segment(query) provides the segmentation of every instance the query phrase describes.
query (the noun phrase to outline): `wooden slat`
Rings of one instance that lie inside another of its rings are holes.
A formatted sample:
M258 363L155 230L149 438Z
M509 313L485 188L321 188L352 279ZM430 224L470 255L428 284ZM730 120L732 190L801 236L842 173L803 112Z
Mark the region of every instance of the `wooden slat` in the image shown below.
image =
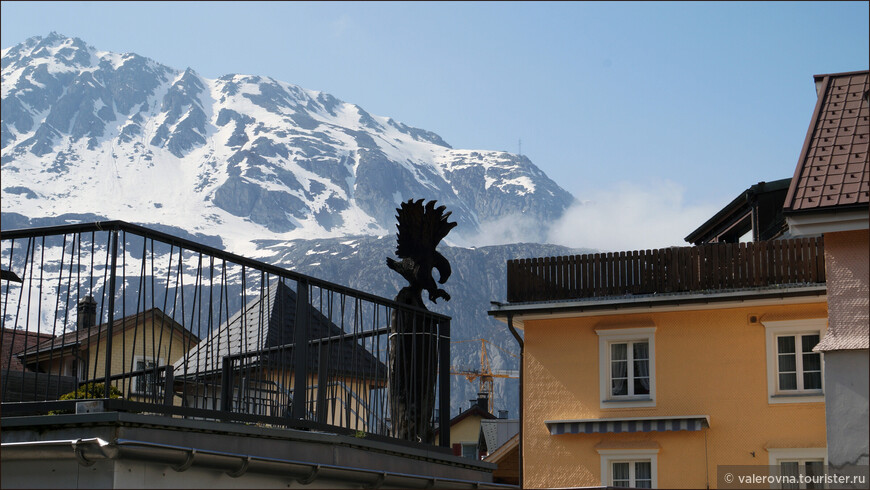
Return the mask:
M704 244L700 246L623 252L614 252L567 256L508 260L506 266L508 302L536 301L631 294L642 294L758 287L777 284L823 283L825 279L824 244L822 237L765 242L725 244Z

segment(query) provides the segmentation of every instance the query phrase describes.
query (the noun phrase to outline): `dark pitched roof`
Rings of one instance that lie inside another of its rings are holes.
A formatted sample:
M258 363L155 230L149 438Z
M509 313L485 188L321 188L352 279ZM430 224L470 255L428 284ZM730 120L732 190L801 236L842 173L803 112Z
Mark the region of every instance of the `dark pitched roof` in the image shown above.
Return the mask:
M753 231L753 240L769 240L782 234L788 228L782 213L783 204L791 179L787 178L771 182L760 182L743 191L727 205L686 237L685 241L697 245L706 243L735 242L749 230Z
M194 347L181 359L175 363L176 376L217 373L221 370L223 357L249 353L244 362L246 366L254 365L292 369L295 359L293 347L280 348L294 342L297 294L281 281L268 285L264 294L250 301L243 310L238 312ZM386 379L386 366L361 345L357 339L349 338L343 330L312 306L310 310L309 335L311 339L341 338L328 342L327 360L333 373L349 373L357 377ZM315 372L318 364L320 349L310 348L308 355L309 364Z
M784 206L784 212L789 213L854 208L867 208L870 201L870 194L868 166L868 135L870 111L868 107L868 70L855 72L820 75L814 77L817 87L818 99Z

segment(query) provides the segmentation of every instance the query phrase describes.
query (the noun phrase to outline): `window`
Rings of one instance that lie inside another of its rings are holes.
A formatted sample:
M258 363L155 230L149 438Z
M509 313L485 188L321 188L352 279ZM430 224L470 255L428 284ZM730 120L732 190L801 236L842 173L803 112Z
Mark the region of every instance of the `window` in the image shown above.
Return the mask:
M461 456L465 458L478 459L478 448L477 443L461 443Z
M781 486L774 485L775 488L806 489L823 488L821 482L814 483L805 479L801 483L800 474L809 477L818 477L823 476L826 462L826 448L792 448L780 449L770 448L769 453L769 464L778 471L780 476L793 476L796 482L792 484L785 481Z
M615 449L611 450L599 449L601 460L601 486L607 486L637 488L657 488L657 457L658 449L635 449L631 450Z
M817 319L786 321L771 321L763 322L766 332L767 367L768 381L768 397L770 403L809 402L823 402L824 368L824 355L818 352L813 352L813 348L819 343L824 336L826 325L826 318Z
M159 371L157 368L163 364L162 359L155 360L152 358L147 358L140 356L136 356L134 371L147 370L144 374L140 374L134 377L132 387L132 392L145 395L150 395L162 392L158 387L158 381Z
M645 341L617 342L610 343L610 374L611 378L610 397L649 395L649 342Z
M599 343L601 408L636 407L655 406L655 349L654 338L655 326L644 328L610 329L600 329L595 331L599 336Z
M819 343L820 335L816 333L797 335L776 335L777 361L777 392L783 392L787 391L804 392L814 390L821 391L821 354L812 351L813 347Z

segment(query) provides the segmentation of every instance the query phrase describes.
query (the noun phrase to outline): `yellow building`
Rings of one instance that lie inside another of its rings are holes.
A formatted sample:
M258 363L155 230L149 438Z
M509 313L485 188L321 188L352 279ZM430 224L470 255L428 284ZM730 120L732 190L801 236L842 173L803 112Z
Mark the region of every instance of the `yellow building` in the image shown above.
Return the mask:
M476 402L466 410L461 412L450 420L450 445L454 455L474 459L481 459L482 454L479 442L481 431L481 421L497 418L488 411L488 393L480 393ZM436 428L434 445L440 445L440 433Z
M490 314L522 332L521 417L521 485L528 488L603 486L651 488L716 488L722 485L717 470L726 465L755 465L766 475L770 464L788 472L798 467L813 471L826 462L826 447L823 355L812 350L826 334L827 312L822 241L807 239L752 243L728 243L648 251L512 261L508 262L508 304L499 304Z
M292 416L294 400L303 398L302 410L315 421L356 431L377 432L386 422L383 408L386 402L387 367L365 347L374 348L373 339L345 331L313 306L305 317L309 334L306 366L297 366L296 329L298 295L282 281L266 284L264 292L247 303L244 308L224 322L174 364L174 375L177 382L181 382L186 406L207 409L220 409L223 402L240 413L276 417ZM296 384L304 383L302 397L295 396ZM222 386L225 369L232 385ZM230 395L231 400L223 401L224 395Z
M80 383L96 379L101 381L105 378L106 370L107 347L111 345L109 368L112 384L119 388L125 398L137 401L149 401L153 399L163 399L163 386L157 385L161 374L158 370L175 362L199 341L197 337L156 307L151 309L113 321L110 344L108 324L95 325L96 305L92 297L87 297L78 304L78 316L75 330L43 342L19 355L22 363L31 371L73 378Z

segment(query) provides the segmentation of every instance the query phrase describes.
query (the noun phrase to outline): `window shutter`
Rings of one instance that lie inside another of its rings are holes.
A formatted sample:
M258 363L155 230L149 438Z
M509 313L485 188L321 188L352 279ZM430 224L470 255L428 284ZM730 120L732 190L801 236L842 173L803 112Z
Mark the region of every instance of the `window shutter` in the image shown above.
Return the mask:
M453 454L456 456L460 456L461 458L462 452L461 443L454 443L452 446Z

